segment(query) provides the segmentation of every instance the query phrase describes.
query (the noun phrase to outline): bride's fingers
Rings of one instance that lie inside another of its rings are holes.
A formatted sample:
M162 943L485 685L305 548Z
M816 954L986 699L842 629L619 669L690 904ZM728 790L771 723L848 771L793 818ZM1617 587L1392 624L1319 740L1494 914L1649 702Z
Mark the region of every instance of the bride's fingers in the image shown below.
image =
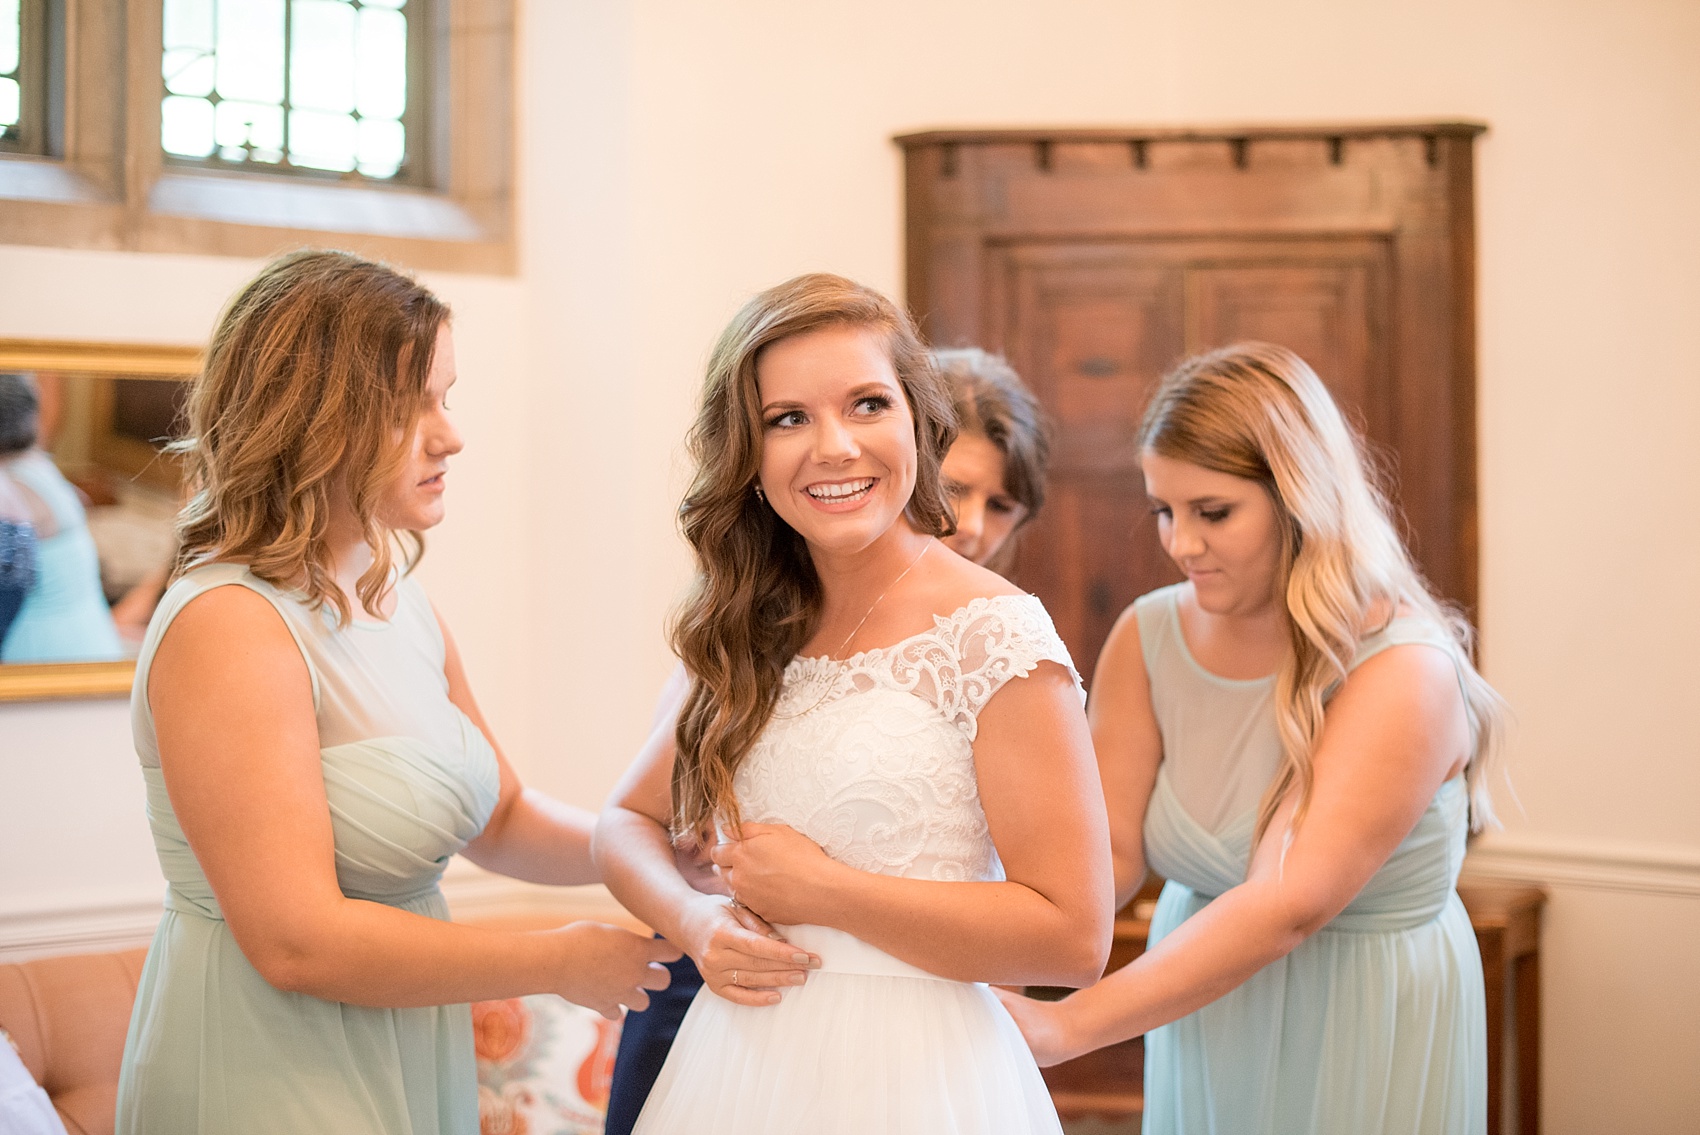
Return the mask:
M773 940L784 941L783 937L775 930L773 926L754 912L741 904L736 904L732 907L734 916L743 927L751 932Z
M782 994L777 990L766 988L752 988L741 986L717 985L712 987L717 995L736 1004L758 1007L776 1005L782 1000Z
M792 945L782 939L772 935L772 927L744 907L732 907L734 922L716 931L711 947L747 955L753 959L774 963L782 967L819 968L819 958ZM750 929L744 920L747 915L766 931Z

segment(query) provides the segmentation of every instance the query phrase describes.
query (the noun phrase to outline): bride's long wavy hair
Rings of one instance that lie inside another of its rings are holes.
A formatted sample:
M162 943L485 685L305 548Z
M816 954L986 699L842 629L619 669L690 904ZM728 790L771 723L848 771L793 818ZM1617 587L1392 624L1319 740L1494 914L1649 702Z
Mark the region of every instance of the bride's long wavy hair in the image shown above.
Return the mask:
M690 687L678 719L672 787L673 837L683 844L712 842L717 823L735 829L740 819L733 786L736 770L770 720L786 666L816 630L822 601L820 583L803 538L755 494L765 437L757 372L764 348L789 337L836 326L866 327L882 336L914 422L917 476L906 514L918 531L944 536L955 530L939 466L956 433L951 395L909 315L880 293L839 276L809 273L759 293L737 313L720 336L707 368L698 414L687 441L696 471L679 513L683 533L694 550L698 571L694 586L673 619L672 642L689 675Z
M1471 659L1472 629L1460 612L1434 597L1398 536L1386 499L1368 472L1362 446L1317 375L1296 353L1279 346L1249 341L1186 359L1163 379L1138 431L1140 449L1260 483L1274 502L1281 528L1280 573L1288 616L1290 650L1278 676L1275 709L1284 758L1259 807L1255 836L1260 840L1290 792L1298 795L1291 826L1296 828L1308 810L1313 784L1313 754L1323 728L1326 700L1345 679L1362 638L1384 627L1403 606L1445 629L1461 682L1473 748L1466 766L1472 831L1495 821L1486 781L1503 731L1504 702L1475 669Z
M188 400L189 436L171 447L185 456L193 495L177 519L179 547L174 574L215 559L246 562L253 574L278 586L299 589L314 606L332 606L345 626L353 616L350 603L333 579L328 527L337 496L346 495L374 557L355 588L361 604L373 618L390 583L398 535L377 520L377 507L403 467L424 396L439 329L449 309L421 284L390 268L344 252L305 249L274 260L233 297L218 323ZM410 571L424 550L422 534L406 533L403 568Z

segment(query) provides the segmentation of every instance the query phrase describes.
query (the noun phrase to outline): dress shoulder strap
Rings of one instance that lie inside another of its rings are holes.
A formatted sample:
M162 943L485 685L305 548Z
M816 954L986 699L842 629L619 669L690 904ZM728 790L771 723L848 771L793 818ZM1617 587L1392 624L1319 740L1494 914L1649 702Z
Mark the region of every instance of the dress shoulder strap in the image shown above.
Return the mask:
M300 602L272 584L253 575L245 565L228 563L211 563L192 568L174 581L162 596L149 623L137 660L131 698L133 734L144 765L157 765L158 760L147 690L152 658L172 622L190 602L209 591L225 586L242 586L262 596L276 609L301 654L309 674L315 712L319 709L321 697L320 676L303 636L304 620L310 614Z
M1440 650L1457 659L1460 649L1446 628L1426 617L1408 616L1394 619L1385 626L1365 636L1360 641L1348 669L1355 669L1370 659L1390 648L1402 645L1428 645Z
M1143 661L1148 676L1164 671L1163 656L1166 650L1171 648L1176 634L1178 590L1181 584L1173 584L1149 592L1136 599L1133 605L1136 617Z
M1040 599L1029 594L980 597L951 615L940 628L940 635L950 644L957 668L956 683L942 683L940 709L972 739L977 735L977 717L991 698L1012 679L1026 676L1042 662L1056 662L1068 671L1083 702L1086 694L1070 655Z

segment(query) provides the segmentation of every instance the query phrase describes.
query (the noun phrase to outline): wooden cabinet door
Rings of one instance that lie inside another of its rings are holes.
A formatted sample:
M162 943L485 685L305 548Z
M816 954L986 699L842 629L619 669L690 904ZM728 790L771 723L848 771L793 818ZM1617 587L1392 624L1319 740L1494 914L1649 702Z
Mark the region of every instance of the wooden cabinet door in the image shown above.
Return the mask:
M1012 578L1044 600L1084 676L1089 680L1099 652L1118 614L1140 594L1181 578L1158 544L1134 445L1138 424L1158 379L1184 356L1253 337L1289 345L1317 369L1350 417L1384 447L1390 443L1391 405L1385 395L1385 246L1374 240L1306 240L1263 243L1250 248L1217 241L1087 241L1009 246L990 260L988 346L1003 352L1033 388L1055 427L1049 503L1023 535Z

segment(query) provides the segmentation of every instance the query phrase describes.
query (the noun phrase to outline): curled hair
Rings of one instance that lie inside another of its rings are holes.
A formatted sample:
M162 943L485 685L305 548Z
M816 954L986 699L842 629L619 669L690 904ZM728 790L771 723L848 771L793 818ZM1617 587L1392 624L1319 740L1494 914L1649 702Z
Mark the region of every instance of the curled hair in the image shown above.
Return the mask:
M696 470L680 511L682 532L694 550L698 571L694 586L674 618L672 645L689 673L690 687L679 716L671 791L674 837L684 843L711 841L717 823L736 828L740 817L733 786L736 770L767 724L779 694L786 666L816 630L822 601L819 580L803 538L754 494L762 457L764 429L757 372L763 350L783 339L831 327L864 327L881 335L913 418L917 453L916 482L905 513L918 531L944 536L955 529L938 467L956 434L950 395L909 315L882 294L837 275L810 273L755 295L733 318L714 347L688 445Z
M1345 678L1362 638L1385 627L1404 606L1447 630L1472 736L1472 751L1466 766L1472 831L1495 821L1486 782L1503 726L1503 701L1474 668L1471 658L1472 630L1463 616L1431 593L1396 532L1387 502L1367 472L1360 443L1315 372L1292 350L1249 341L1185 360L1163 379L1140 425L1140 449L1260 483L1274 502L1280 528L1280 569L1291 648L1276 681L1275 709L1284 760L1260 804L1255 834L1260 839L1289 793L1298 794L1292 825L1302 822L1314 787L1313 755L1323 728L1326 701Z
M362 607L375 617L392 575L395 534L379 521L375 511L407 460L410 437L422 408L438 332L449 309L419 283L387 267L343 252L304 250L274 260L235 295L220 318L188 400L189 436L172 447L186 456L193 496L178 518L178 573L212 560L245 562L255 575L281 587L299 589L313 606L332 605L345 626L353 616L349 601L335 582L327 529L338 500L348 501L374 559L355 587ZM424 549L422 536L413 532L403 567L410 571Z
M1004 461L1003 488L1024 509L1015 531L1033 519L1045 502L1050 441L1048 425L1036 399L1004 357L973 347L934 350L933 360L952 388L959 435L983 437L997 449ZM1000 569L1013 559L1014 542L1007 542L994 558Z

